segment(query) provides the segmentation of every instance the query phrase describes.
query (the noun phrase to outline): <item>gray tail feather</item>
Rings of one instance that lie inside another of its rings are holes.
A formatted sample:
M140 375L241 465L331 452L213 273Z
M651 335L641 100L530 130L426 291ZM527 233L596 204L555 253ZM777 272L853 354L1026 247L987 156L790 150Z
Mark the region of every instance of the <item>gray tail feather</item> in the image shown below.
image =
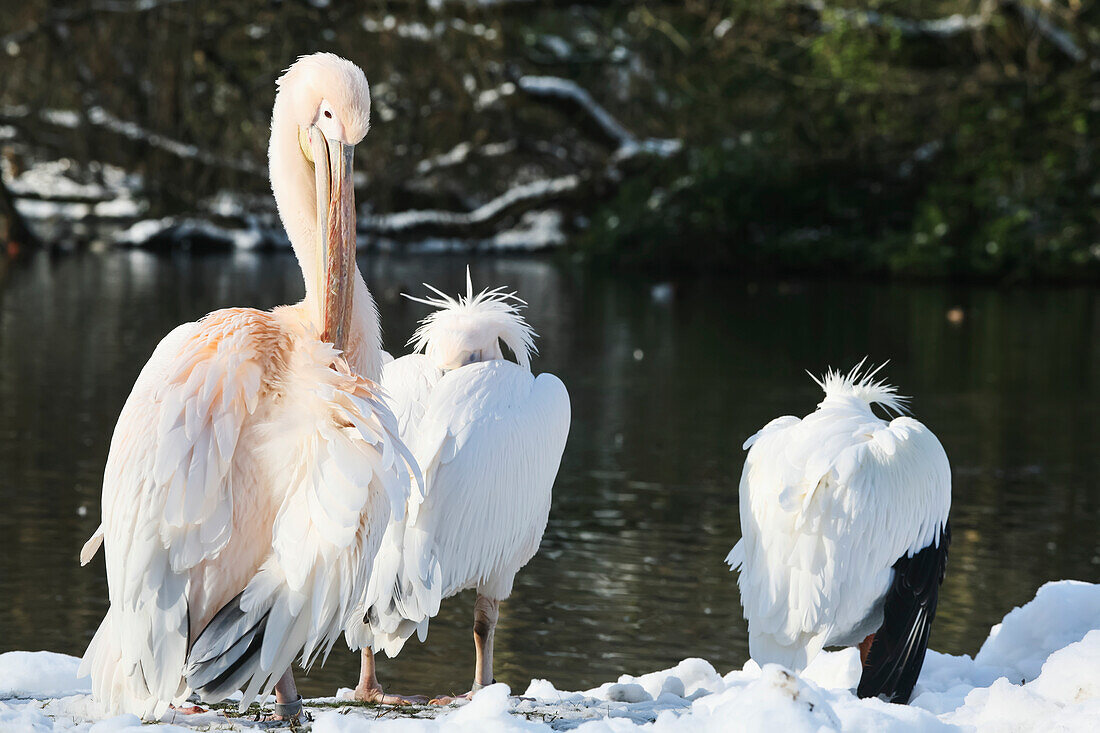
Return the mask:
M270 609L258 616L244 612L240 604L243 593L237 595L222 608L200 633L188 654L185 675L188 686L207 702L217 702L225 699L234 692L243 688L255 674L262 673L260 657Z

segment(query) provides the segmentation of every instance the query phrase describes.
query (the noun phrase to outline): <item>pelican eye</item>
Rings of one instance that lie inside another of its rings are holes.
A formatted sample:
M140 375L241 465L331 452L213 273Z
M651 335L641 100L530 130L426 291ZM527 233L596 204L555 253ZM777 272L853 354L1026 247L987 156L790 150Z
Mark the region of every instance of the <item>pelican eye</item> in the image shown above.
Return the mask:
M482 360L482 350L476 350L478 351L473 351L468 354L464 362L464 365L472 364L478 362Z

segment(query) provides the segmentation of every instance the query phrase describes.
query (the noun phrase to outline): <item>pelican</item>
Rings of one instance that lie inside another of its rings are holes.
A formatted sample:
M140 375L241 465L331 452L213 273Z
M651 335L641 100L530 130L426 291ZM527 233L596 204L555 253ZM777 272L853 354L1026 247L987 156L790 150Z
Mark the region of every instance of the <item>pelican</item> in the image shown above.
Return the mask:
M548 519L552 490L570 426L570 403L566 388L554 374L532 375L530 361L535 334L519 313L524 301L500 288L475 294L467 268L467 295L453 298L427 285L438 297L410 298L438 309L424 318L410 342L415 352L384 365L382 383L392 400L400 432L423 471L424 493L412 492L404 518L390 525L375 562L361 625L348 631L352 648L362 648L361 676L354 697L367 701L402 702L409 699L384 694L376 676L373 649L395 657L414 631L423 641L429 618L437 613L441 599L476 587L473 630L476 660L471 693L493 682L493 647L500 602L510 595L516 574L535 555ZM515 354L516 363L503 358L501 341ZM454 699L448 697L432 700L443 704Z
M947 559L951 494L950 464L941 444L925 425L903 414L908 400L893 387L874 379L878 369L861 372L863 362L846 375L831 370L818 382L826 396L814 412L802 419L790 415L772 421L743 444L748 451L740 483L741 539L726 558L732 569L740 568L739 587L749 631L750 655L759 663L777 663L800 672L824 646L859 646L863 669L857 692L860 697L885 697L893 702L908 703L923 662ZM900 416L888 422L872 412L875 404Z
M398 437L396 418L369 377L380 374L382 357L377 310L355 263L353 151L369 130L369 84L358 66L329 53L300 57L279 80L272 118L269 152L271 184L278 208L304 276L306 297L297 304L264 311L247 308L224 309L176 328L162 340L139 375L118 419L105 468L101 525L81 553L82 564L104 547L110 606L83 659L81 674L90 674L95 696L112 710L157 720L171 706L179 708L192 692L211 702L243 689L241 708L275 690L277 719L298 716L302 707L289 666L298 654L305 665L330 650L365 593L373 560L391 515L403 513L415 464Z

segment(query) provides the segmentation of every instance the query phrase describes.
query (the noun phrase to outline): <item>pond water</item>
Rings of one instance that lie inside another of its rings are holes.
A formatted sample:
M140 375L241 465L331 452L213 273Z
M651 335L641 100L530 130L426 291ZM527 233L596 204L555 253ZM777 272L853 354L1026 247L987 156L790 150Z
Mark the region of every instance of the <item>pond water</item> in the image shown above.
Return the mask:
M496 678L521 692L532 677L550 678L560 689L578 689L700 655L724 672L745 663L748 643L734 579L722 560L739 536L737 489L744 439L774 416L812 411L820 394L804 371L891 359L884 373L913 399L914 414L937 432L952 462L954 543L931 645L941 651L970 654L1007 610L1030 599L1044 581L1061 578L1100 581L1100 291L1094 288L1000 289L898 283L707 280L655 290L650 282L605 277L543 259L481 259L471 262L475 285L510 285L531 303L527 317L541 335L535 369L559 374L573 397L573 424L542 549L521 574L503 610L498 634ZM198 254L126 251L59 257L35 256L0 271L0 503L0 650L49 649L80 655L108 604L102 559L80 569L77 552L98 523L101 476L113 425L134 379L159 339L176 324L231 304L268 307L300 298L301 278L291 255L278 253ZM380 662L381 681L394 691L439 693L466 690L472 675L471 594L446 601L424 644L410 643L399 659ZM427 281L450 292L461 289L465 259L453 257L411 260L369 255L360 261L379 301L388 349L398 354L424 308L398 297ZM326 694L355 682L358 658L340 647L301 682L306 695Z

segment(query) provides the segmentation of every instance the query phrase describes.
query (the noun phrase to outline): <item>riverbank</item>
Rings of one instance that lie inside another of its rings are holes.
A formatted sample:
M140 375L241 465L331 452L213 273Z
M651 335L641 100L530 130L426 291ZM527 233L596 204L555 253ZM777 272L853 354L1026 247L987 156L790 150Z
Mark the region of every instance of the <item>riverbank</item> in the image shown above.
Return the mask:
M518 696L501 683L479 692L470 703L450 708L363 706L341 701L351 691L308 701L313 732L474 730L479 732L579 730L589 733L622 733L643 727L654 732L749 730L819 731L824 730L972 731L1034 730L1093 731L1100 725L1100 586L1071 580L1045 584L1031 602L1010 612L991 631L975 658L929 652L909 707L856 698L852 693L860 674L856 649L822 653L801 676L771 664L762 669L752 661L723 675L703 659L687 659L670 669L635 677L624 674L618 680L583 692L560 691L548 680L533 680ZM247 718L231 718L218 711L196 716L167 715L160 725L144 725L134 716L106 717L90 697L88 680L76 678L78 659L48 652L10 652L0 656L0 727L5 730L90 732L135 731L253 730L263 727Z

